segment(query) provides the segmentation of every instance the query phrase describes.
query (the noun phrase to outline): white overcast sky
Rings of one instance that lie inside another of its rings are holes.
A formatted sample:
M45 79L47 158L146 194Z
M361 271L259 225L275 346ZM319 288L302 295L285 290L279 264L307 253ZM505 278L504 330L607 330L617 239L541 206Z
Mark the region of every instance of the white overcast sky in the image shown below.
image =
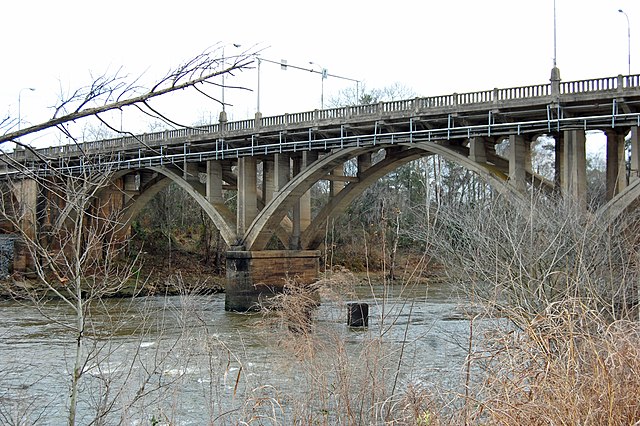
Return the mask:
M242 44L239 50L264 48L263 57L274 60L286 59L291 64L309 68L312 60L334 74L364 81L368 88L380 88L400 82L420 97L548 82L553 58L553 0L399 0L255 1L249 0L203 1L188 0L176 1L114 0L107 2L68 0L16 0L3 3L0 33L3 60L0 69L0 112L17 117L19 90L31 87L37 89L21 91L21 115L25 126L48 119L60 93L88 84L97 75L122 69L132 77L144 73L147 81L218 43L226 43L228 55L233 53L232 43ZM627 74L627 20L617 9L623 9L629 17L631 26L631 73L640 73L640 2L636 0L557 0L557 61L563 81ZM320 108L320 75L291 69L283 71L276 65L263 63L261 75L261 109L264 116ZM226 84L246 86L255 92L226 91L226 100L234 105L227 108L231 121L252 117L256 108L256 70L249 70ZM187 103L177 99L175 116L186 124L217 118L221 106L204 99ZM329 77L324 86L325 102L350 82ZM46 133L36 139L38 146L56 142ZM125 114L125 126L147 126Z

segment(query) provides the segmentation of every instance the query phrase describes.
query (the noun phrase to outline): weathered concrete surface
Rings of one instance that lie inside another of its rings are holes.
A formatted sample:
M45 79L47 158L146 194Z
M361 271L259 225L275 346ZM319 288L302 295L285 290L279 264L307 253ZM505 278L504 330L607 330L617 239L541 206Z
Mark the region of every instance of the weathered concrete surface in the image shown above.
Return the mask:
M227 261L226 270L227 275L225 309L229 311L247 311L256 309L260 303L267 298L283 291L285 285L289 279L300 285L312 284L318 277L320 251L313 250L305 251L299 250L267 250L263 251L227 251Z

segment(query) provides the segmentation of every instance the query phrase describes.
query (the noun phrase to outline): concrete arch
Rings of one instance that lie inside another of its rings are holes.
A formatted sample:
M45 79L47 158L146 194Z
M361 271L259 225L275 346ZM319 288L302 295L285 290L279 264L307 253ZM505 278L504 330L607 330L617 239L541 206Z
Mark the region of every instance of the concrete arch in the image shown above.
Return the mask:
M124 219L125 223L124 229L128 229L133 219L140 211L158 192L166 187L173 181L190 195L206 213L220 232L221 236L227 245L231 245L235 243L236 238L235 225L235 217L231 211L225 205L221 203L212 204L201 194L196 190L185 180L175 172L165 167L159 167L151 166L144 169L153 171L165 177L149 187L134 201L126 206Z
M188 182L174 172L164 167L148 167L149 170L152 170L165 176L177 184L189 194L200 206L210 218L219 231L226 244L230 246L234 244L236 239L235 224L235 217L227 207L222 203L217 203L213 204L208 201L205 196L196 191Z
M164 177L151 185L147 188L138 196L132 199L129 203L125 204L123 215L123 231L128 232L134 218L137 217L140 212L157 194L168 186L172 181L171 179Z
M508 183L508 177L500 170L490 164L474 162L464 155L433 142L417 142L392 145L380 145L364 148L348 148L321 158L291 180L256 218L241 241L246 250L258 250L263 249L270 235L265 230L271 229L277 224L303 193L310 189L313 184L328 174L333 168L358 155L375 150L397 146L403 146L408 149L389 154L389 158L374 165L360 176L360 182L347 185L319 214L302 236L303 248L317 247L317 235L320 230L321 222L331 215L344 210L353 199L379 178L403 164L420 157L436 154L463 167L476 173L488 182L500 192L514 199L523 200L523 195Z
M621 217L622 215L636 204L640 198L640 180L635 180L626 188L609 201L608 203L598 209L596 213L599 217L603 218L606 223L611 224Z

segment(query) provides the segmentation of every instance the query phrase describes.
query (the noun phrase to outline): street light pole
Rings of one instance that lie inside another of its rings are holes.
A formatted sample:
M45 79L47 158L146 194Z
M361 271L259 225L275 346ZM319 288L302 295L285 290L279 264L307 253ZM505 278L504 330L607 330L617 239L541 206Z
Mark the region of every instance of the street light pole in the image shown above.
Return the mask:
M328 73L328 70L320 65L311 61L308 63L311 65L315 65L319 67L320 67L321 71L320 70L321 76L321 109L324 109L324 81L327 77Z
M257 104L256 113L260 113L260 71L261 63L262 59L258 56L256 56L257 64Z
M225 77L226 71L225 73L226 64L225 49L225 45L222 48L222 64L223 68L222 77L221 97L222 105L222 111L220 115L220 121L227 121L226 113L225 92ZM237 48L241 47L241 45L233 43L233 47Z
M35 91L35 88L30 87L26 87L19 90L18 99L18 131L22 130L21 129L21 94L23 90Z
M625 17L627 21L628 45L628 75L631 75L631 48L630 27L630 21L628 16L626 12L625 12L621 9L619 9L618 12L624 14Z
M329 73L327 69L322 67L318 64L313 62L309 62L309 64L318 66L321 68L321 72L313 68L309 68L288 64L286 60L276 61L271 60L263 58L259 58L259 61L262 61L275 64L280 66L282 70L286 70L290 67L291 68L309 72L321 74L322 78L321 104L323 108L323 87L324 79L331 77L349 81L356 83L356 93L357 101L359 101L359 86L362 81L355 79L346 77Z

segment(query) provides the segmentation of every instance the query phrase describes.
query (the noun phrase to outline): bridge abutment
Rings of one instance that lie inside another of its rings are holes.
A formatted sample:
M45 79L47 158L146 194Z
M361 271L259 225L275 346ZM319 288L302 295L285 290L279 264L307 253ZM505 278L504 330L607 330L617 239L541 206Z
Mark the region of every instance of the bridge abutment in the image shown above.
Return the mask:
M260 304L270 297L282 292L288 281L292 281L297 285L307 285L313 283L318 277L320 252L316 250L274 250L254 251L232 250L227 253L225 311L248 311L258 309Z

